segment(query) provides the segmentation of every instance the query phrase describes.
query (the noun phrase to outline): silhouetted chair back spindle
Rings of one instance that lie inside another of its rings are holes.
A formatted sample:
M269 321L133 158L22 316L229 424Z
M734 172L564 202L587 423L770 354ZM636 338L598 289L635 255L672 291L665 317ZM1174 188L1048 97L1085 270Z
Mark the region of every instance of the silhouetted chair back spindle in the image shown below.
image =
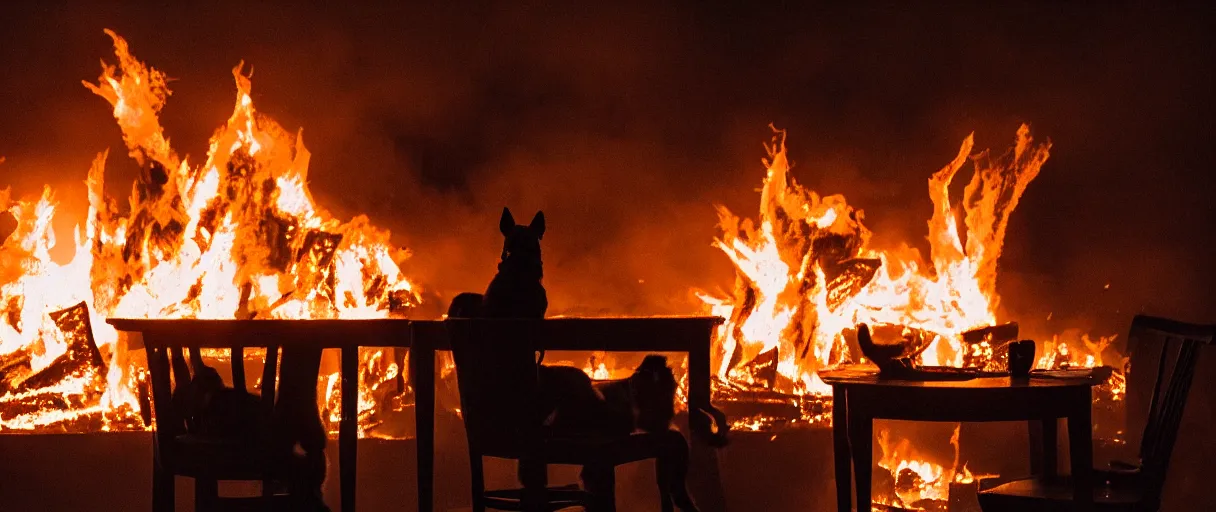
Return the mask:
M1137 422L1144 421L1144 428L1139 451L1139 463L1144 492L1144 501L1154 509L1159 505L1173 450L1196 370L1200 349L1213 343L1216 327L1191 325L1153 317L1138 317L1133 324L1128 343L1133 360L1143 368L1145 363L1156 364L1157 372L1153 378L1151 398L1147 408L1129 395L1129 418ZM1141 379L1129 380L1129 386L1140 383ZM1140 357L1155 352L1156 358Z
M1095 495L1095 510L1150 512L1159 510L1161 494L1169 469L1169 464L1195 373L1200 350L1212 344L1216 338L1216 326L1185 323L1162 318L1139 315L1133 320L1128 339L1128 349L1133 364L1127 375L1129 429L1143 423L1138 462L1127 467L1100 469L1095 481L1102 486ZM1035 479L1015 481L981 492L978 500L985 512L1059 510L1071 510L1071 491L1065 481L1046 482ZM1139 397L1150 396L1147 405Z
M233 382L228 392L238 401L254 405L253 417L237 417L224 419L238 425L251 425L252 431L235 437L204 434L196 409L189 401L189 385L205 364L203 351L196 346L184 350L180 344L169 344L146 338L145 345L150 373L149 382L152 392L154 439L153 510L167 512L175 509L174 476L186 476L195 479L195 510L287 510L293 506L292 497L276 493L276 487L293 477L281 465L283 454L291 448L281 443L285 421L293 421L282 411L285 405L307 403L316 404L316 383L320 362L320 349L282 348L275 342L265 342L265 356L258 395L247 392L244 346L233 346L228 352ZM261 497L220 498L217 485L220 480L262 481Z

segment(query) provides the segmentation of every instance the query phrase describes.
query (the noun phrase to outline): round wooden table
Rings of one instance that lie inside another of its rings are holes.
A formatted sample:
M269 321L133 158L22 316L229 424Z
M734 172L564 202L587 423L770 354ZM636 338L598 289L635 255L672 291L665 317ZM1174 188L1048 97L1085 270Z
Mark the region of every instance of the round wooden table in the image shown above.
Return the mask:
M856 483L857 503L871 504L872 443L873 419L950 422L1032 421L1032 430L1042 429L1042 465L1045 478L1054 476L1056 464L1056 419L1067 417L1074 502L1081 510L1092 508L1092 465L1091 388L1101 382L1092 378L1029 378L989 377L951 381L911 381L879 378L875 372L844 370L820 372L822 380L833 387L833 431L838 511L851 511L849 467L851 457Z

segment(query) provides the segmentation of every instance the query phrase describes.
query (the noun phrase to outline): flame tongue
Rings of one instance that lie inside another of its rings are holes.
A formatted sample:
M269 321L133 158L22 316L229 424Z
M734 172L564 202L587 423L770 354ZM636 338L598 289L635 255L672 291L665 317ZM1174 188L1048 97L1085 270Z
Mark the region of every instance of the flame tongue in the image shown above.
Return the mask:
M916 358L920 364L990 368L1001 359L995 357L1001 344L1017 336L1017 323L997 324L997 267L1009 219L1029 183L1036 177L1049 155L1050 143L1035 144L1025 124L1018 129L1013 147L997 158L985 151L973 155L973 136L966 137L954 159L928 179L933 210L927 227L931 258L927 265L915 248L874 248L862 211L849 206L842 195L821 196L792 180L782 132L778 131L768 149L767 172L761 192L759 222L743 219L720 207L721 237L714 242L736 265L737 285L732 298L698 294L713 313L729 319L716 333L718 400L730 404L737 429L756 430L791 422L831 424L830 388L817 378L819 370L846 362L863 362L855 326L863 322L874 328L874 335L899 346L884 345L879 353ZM921 459L906 438L897 444L888 444L886 431L880 438L884 457L879 463L892 477L877 495L891 506L921 508L928 501L946 500L951 483L972 483L976 477L959 460L957 427L952 441L956 455L951 467ZM1112 338L1066 342L1056 338L1039 344L1039 367L1099 366ZM950 185L969 160L975 169L964 190L961 208L950 200ZM1125 381L1117 371L1103 391L1115 401L1123 397ZM965 213L961 226L957 216L960 209Z
M40 383L35 377L72 346L47 314L83 301L88 308L105 382L105 394L65 408L115 421L130 417L137 406L133 384L142 377L128 368L115 331L103 322L107 316L174 318L377 318L417 304L419 296L395 263L409 254L389 246L389 233L375 228L365 216L343 223L315 204L306 183L310 156L299 134L290 134L270 119L255 112L250 96L252 83L239 64L233 71L237 92L233 114L211 139L207 158L201 166L192 166L172 149L156 116L171 93L164 74L137 61L122 38L107 30L115 45L117 65L103 64L100 80L84 85L110 103L131 155L142 167L141 177L132 187L127 213L103 195L106 152L99 155L88 175L89 208L84 229L77 229L74 258L63 266L52 261L54 201L49 188L37 202L11 202L7 191L0 195L0 204L16 217L19 225L0 250L0 358L23 353L30 363L26 384ZM11 391L0 398L0 424L5 428L32 428L60 421L50 411L27 411L14 418L11 403L20 398ZM382 369L361 372L367 381L393 380Z
M762 189L759 226L720 209L723 236L714 243L737 265L739 285L734 299L702 296L714 311L730 319L719 331L720 351L719 378L754 383L746 362L776 349L780 391L799 393L828 391L813 375L821 368L857 359L845 337L857 323L900 326L925 338L921 360L931 364L962 365L964 348L959 337L967 330L994 324L997 298L995 290L996 266L1009 217L1020 197L1048 157L1049 143L1034 145L1027 126L1020 127L1014 148L1000 158L991 158L986 151L973 157L975 172L964 193L966 235L965 244L949 196L950 183L971 155L973 137L965 139L956 158L928 181L934 209L929 225L932 265L927 267L915 250L905 247L885 251L872 247L862 212L849 206L842 195L823 197L790 179L783 132L779 132L769 149L768 172Z

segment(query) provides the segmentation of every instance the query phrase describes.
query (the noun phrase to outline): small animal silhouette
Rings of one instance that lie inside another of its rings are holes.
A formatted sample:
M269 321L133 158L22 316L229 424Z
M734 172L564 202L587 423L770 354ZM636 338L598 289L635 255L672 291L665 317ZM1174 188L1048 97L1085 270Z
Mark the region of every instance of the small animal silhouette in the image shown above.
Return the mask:
M499 227L504 237L504 242L497 274L493 278L484 294L463 293L454 298L448 312L448 317L461 318L543 318L548 307L547 294L541 282L543 276L543 264L541 256L540 243L545 231L545 218L543 212L538 212L527 226L517 225L509 209L504 207Z
M258 404L258 396L225 386L221 377L215 369L200 361L195 366L194 374L188 383L178 388L175 398L187 413L188 432L204 436L251 441L256 440L261 433L257 422Z
M668 490L674 505L684 512L694 512L698 510L686 487L686 480L689 463L688 444L683 435L672 427L677 386L677 382L665 356L657 355L648 355L629 378L617 381L609 381L597 386L605 401L618 417L623 416L630 420L629 431L636 430L665 437L660 443L662 452L656 459L656 473L661 487Z
M226 386L217 370L207 364L199 357L192 362L193 375L175 390L172 398L177 409L185 412L187 432L201 437L234 440L249 443L250 449L257 449L259 444L268 446L275 472L282 476L290 491L293 510L327 512L322 493L329 465L324 452L327 438L316 407L315 378L320 360L320 352L309 349L283 349L279 391L272 426L268 432L260 423L260 395Z

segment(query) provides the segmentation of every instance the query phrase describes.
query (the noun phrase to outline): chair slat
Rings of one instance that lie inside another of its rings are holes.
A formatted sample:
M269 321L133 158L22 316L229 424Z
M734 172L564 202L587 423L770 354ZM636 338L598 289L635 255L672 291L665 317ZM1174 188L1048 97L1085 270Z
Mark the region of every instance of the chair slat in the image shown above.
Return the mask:
M197 374L199 367L205 365L201 352L200 346L196 345L191 345L188 349L190 368L192 374Z
M1145 425L1139 454L1142 464L1147 455L1145 449L1156 442L1158 427L1157 422L1160 398L1159 391L1166 376L1168 363L1170 356L1171 341L1172 337L1166 337L1163 341L1160 353L1160 357L1148 411L1148 420Z
M320 361L320 348L301 348L294 351L280 363L280 345L266 342L266 360L262 370L260 405L257 409L259 432L250 438L263 441L257 445L245 445L248 439L235 439L198 433L185 403L177 403L177 390L185 390L196 368L201 369L205 364L199 345L191 345L189 339L165 339L163 335L145 335L152 393L156 462L155 475L163 481L172 481L172 475L185 475L208 482L218 480L262 480L264 495L243 504L278 503L282 501L275 491L283 479L299 478L295 469L282 468L283 445L297 436L302 444L312 444L305 449L323 448L325 442L323 429L301 423L316 411L316 386ZM248 341L230 347L234 389L247 388L242 352ZM236 502L223 497L220 505L225 511ZM216 499L206 485L203 501ZM281 404L279 398L285 395L288 399Z
M246 379L246 371L244 357L244 346L238 344L233 346L230 350L229 355L233 381L233 388L244 392L248 391Z
M1182 341L1171 384L1163 400L1164 407L1158 422L1158 438L1153 441L1154 452L1148 454L1144 462L1146 477L1149 481L1146 491L1149 503L1156 503L1160 498L1173 450L1176 441L1198 361L1199 341L1187 339Z
M167 349L161 346L150 346L148 350L148 360L153 398L153 420L158 437L170 439L183 432L182 420L173 406L170 376L170 366Z
M183 349L179 346L175 346L168 349L171 358L172 370L172 375L174 386L175 393L189 382L191 375L190 368L186 360Z

